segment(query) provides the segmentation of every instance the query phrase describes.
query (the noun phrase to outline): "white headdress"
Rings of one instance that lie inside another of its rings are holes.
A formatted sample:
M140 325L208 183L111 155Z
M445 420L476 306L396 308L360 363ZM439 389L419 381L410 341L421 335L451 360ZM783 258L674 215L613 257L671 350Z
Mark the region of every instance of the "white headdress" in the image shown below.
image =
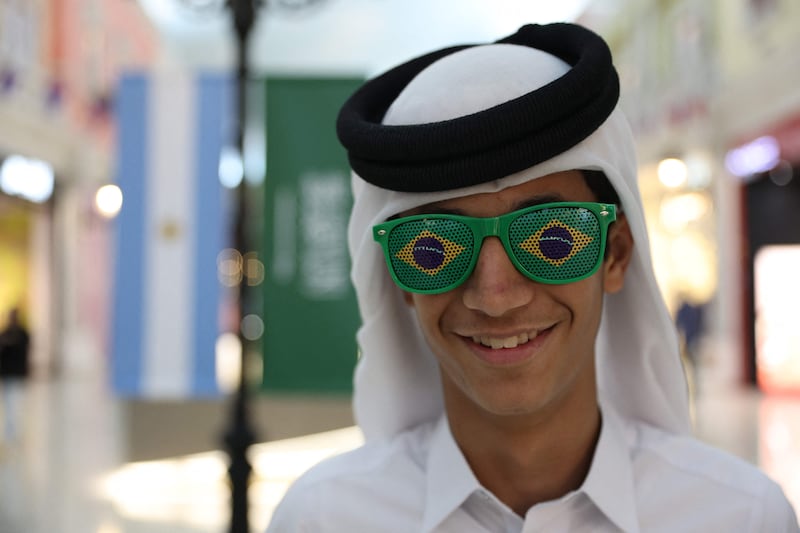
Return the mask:
M687 388L679 357L677 336L653 275L648 237L637 182L637 169L632 136L622 112L616 107L600 127L576 145L529 168L501 178L463 188L432 192L399 192L375 186L353 173L354 204L348 232L350 253L353 260L352 276L363 322L357 336L361 357L356 368L354 400L355 416L367 439L389 436L422 422L438 417L444 411L437 363L421 332L412 309L404 303L400 289L390 279L379 244L373 241L371 227L397 213L430 202L479 193L493 192L555 172L576 169L602 170L618 193L635 239L635 250L622 292L606 296L596 350L600 403L613 406L623 417L638 419L674 432L689 432ZM467 48L446 55L420 71L400 92L383 118L383 125L417 124L443 121L485 110L536 90L565 75L571 68L567 62L535 48L513 44L491 44Z

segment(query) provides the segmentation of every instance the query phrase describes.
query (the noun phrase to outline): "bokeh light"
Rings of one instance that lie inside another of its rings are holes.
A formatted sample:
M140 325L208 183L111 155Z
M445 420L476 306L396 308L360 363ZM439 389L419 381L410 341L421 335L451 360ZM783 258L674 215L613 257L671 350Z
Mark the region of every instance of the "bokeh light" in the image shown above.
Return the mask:
M121 209L123 202L123 194L121 189L117 185L109 184L103 186L98 189L95 195L95 208L99 214L106 218L113 218L117 216Z

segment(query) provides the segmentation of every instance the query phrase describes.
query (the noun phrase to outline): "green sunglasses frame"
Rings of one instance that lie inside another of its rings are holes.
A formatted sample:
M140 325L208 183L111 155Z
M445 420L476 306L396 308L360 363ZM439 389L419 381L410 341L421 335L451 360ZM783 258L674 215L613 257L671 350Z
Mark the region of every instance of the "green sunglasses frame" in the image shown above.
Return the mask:
M465 282L472 273L477 262L483 241L488 237L495 237L499 238L508 256L517 270L530 279L536 282L553 285L572 283L586 278L597 272L603 260L609 225L616 220L617 210L614 204L587 202L556 202L535 205L495 217L482 218L447 214L424 214L398 218L373 226L373 237L382 247L389 271L395 283L404 291L422 294L439 294L452 290ZM589 272L582 276L556 280L542 278L524 268L513 251L509 238L509 228L516 219L530 213L551 208L566 208L583 209L594 214L600 227L600 243L597 261ZM389 237L393 229L402 224L420 220L424 221L433 219L458 221L468 227L471 231L474 239L468 266L463 274L455 281L441 288L435 289L418 289L408 286L400 280L395 272L389 247Z

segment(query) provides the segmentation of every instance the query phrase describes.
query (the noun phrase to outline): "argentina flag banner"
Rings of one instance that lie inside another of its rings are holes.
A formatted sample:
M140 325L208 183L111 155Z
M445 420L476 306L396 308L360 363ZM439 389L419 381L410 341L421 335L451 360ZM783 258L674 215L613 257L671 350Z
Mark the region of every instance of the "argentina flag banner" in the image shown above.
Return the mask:
M212 74L148 72L126 74L120 80L116 97L117 133L116 182L123 192L123 206L116 220L111 378L114 391L121 396L160 399L176 399L219 394L215 373L215 344L221 331L220 318L225 293L217 275L217 257L230 243L232 194L220 184L218 172L221 148L230 142L234 81L226 74Z

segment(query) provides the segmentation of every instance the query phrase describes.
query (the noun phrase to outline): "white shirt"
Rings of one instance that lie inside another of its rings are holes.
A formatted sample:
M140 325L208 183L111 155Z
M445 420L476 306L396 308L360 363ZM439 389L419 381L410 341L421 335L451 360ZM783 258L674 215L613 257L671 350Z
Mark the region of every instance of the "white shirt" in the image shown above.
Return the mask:
M473 475L452 436L445 418L407 431L390 440L369 442L360 448L317 465L293 485L277 509L267 532L406 533L412 532L461 533L481 532L504 533L535 532L752 532L779 533L800 531L794 512L778 485L750 464L689 437L673 435L640 423L624 421L604 408L601 433L588 474L582 486L559 499L534 505L523 519L482 487Z

